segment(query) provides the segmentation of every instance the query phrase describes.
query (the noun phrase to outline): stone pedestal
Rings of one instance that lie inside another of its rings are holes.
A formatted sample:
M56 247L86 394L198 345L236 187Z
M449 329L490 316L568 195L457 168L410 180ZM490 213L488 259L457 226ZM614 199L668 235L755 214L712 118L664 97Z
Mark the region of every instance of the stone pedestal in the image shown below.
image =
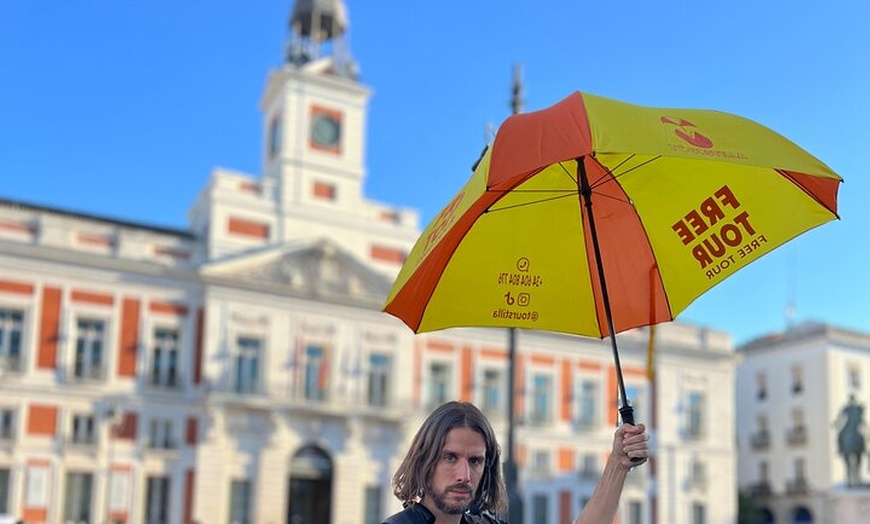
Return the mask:
M827 501L827 513L825 522L832 524L860 524L867 523L870 515L870 485L853 488L837 488L830 492Z

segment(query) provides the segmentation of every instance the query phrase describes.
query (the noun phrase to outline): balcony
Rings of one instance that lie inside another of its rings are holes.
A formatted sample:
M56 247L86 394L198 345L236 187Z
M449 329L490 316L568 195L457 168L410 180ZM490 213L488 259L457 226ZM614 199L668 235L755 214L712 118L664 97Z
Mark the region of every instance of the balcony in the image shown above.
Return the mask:
M750 440L751 445L752 449L757 450L764 450L770 448L770 431L766 430L760 430L751 435Z
M806 478L800 477L796 477L798 478L791 479L786 482L785 490L787 494L792 495L806 495L809 491L809 486Z
M92 381L101 381L105 380L105 371L102 365L83 366L78 363L74 366L72 380L77 382Z
M748 486L748 490L750 494L760 497L764 497L771 496L773 492L772 488L768 481L764 480Z
M5 373L12 373L16 374L22 372L22 363L21 356L16 354L11 354L7 355L0 355L0 372Z
M807 436L807 429L805 425L801 424L788 429L786 433L786 439L789 445L805 445L808 439Z

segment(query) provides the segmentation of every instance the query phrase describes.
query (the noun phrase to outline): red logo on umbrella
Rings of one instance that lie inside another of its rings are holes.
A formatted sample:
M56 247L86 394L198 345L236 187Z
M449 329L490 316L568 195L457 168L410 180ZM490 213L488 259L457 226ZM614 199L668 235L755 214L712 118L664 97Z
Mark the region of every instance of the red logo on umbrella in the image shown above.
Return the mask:
M691 122L681 118L676 121L664 116L660 118L662 123L669 124L676 126L674 131L677 136L686 142L694 146L707 149L713 147L713 142L707 137L689 128L697 127Z

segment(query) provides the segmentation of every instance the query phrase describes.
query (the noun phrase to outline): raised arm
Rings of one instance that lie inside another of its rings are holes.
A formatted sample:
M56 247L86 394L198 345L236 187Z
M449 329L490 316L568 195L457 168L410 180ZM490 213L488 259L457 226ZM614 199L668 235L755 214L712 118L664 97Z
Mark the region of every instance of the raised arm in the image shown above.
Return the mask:
M574 524L608 524L613 522L627 475L631 468L638 466L646 462L649 456L648 441L648 436L642 423L637 426L624 425L615 431L612 452L608 459L601 477L591 498ZM632 458L641 460L632 463Z

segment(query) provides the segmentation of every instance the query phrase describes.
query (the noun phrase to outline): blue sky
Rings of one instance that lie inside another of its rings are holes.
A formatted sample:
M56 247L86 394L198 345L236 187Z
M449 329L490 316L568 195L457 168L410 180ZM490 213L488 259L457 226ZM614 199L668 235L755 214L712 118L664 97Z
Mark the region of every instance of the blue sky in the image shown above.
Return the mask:
M696 301L679 319L729 331L737 343L787 327L785 305L795 303L794 321L820 321L870 331L870 277L865 270L870 211L862 198L870 194L863 154L868 148L870 113L870 8L865 0L806 1L652 2L633 0L606 2L485 0L426 2L369 2L346 0L350 19L349 46L361 69L361 81L373 88L368 124L366 195L371 199L418 209L425 223L463 184L485 140L487 123L497 127L508 115L513 64L523 64L526 111L544 108L577 89L648 106L709 108L740 114L775 129L823 160L846 179L840 191L840 220L811 231L733 276ZM178 0L112 1L3 0L0 13L0 197L163 226L186 228L187 212L215 166L259 174L262 137L258 103L268 70L281 64L292 0L183 2Z

